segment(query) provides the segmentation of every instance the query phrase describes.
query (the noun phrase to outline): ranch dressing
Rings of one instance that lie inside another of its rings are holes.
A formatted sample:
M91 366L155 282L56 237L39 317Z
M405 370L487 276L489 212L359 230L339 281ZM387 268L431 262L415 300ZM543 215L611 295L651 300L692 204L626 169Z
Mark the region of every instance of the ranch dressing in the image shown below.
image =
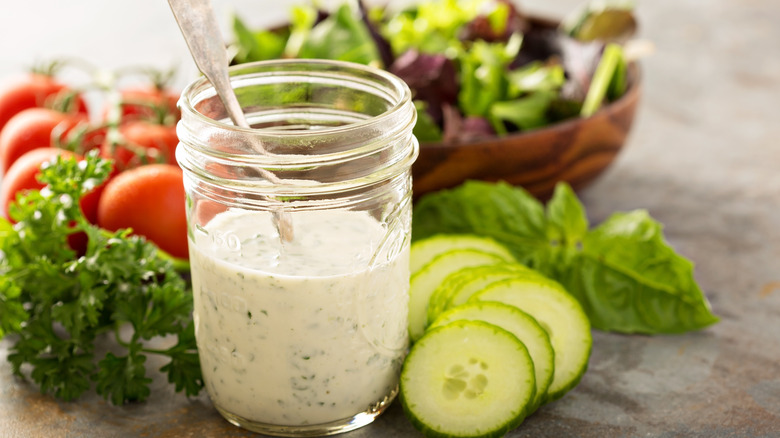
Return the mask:
M207 391L214 405L223 413L256 423L295 426L324 424L352 417L394 397L401 365L407 345L407 313L409 278L408 241L399 249L384 251L373 267L369 264L388 233L368 212L341 210L300 211L292 214L295 237L292 242L281 242L270 213L261 211L227 210L191 232L190 257L194 298L194 321L202 370Z

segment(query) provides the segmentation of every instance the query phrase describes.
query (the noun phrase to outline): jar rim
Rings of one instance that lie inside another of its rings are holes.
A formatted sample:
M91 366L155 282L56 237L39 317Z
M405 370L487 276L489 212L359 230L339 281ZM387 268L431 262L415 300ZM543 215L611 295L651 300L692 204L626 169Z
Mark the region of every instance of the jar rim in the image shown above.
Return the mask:
M260 130L242 127L211 118L197 110L193 104L192 98L196 92L200 93L210 90L216 92L207 78L202 76L188 84L182 92L178 104L182 113L187 112L202 122L216 125L218 128L240 133L256 135L280 135L290 138L318 135L340 134L354 130L358 130L374 124L381 124L407 108L412 98L410 89L404 81L387 71L361 64L344 61L320 59L274 59L231 65L228 70L231 84L244 72L254 72L258 69L268 68L267 73L272 73L279 69L300 66L314 67L313 69L302 70L301 73L324 73L334 71L347 72L351 71L372 77L387 84L397 96L391 107L380 114L366 119L343 125L330 127L324 127L315 131L266 128ZM279 74L289 75L290 70L278 70Z

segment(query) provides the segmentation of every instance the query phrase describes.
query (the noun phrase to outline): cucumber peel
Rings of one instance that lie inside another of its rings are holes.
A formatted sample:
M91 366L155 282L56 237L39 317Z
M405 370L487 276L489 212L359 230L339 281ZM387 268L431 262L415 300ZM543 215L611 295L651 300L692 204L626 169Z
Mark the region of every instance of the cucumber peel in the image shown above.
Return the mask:
M461 269L447 276L435 290L429 300L427 316L428 324L432 323L440 314L447 309L464 303L472 293L482 289L492 283L519 275L526 274L536 274L536 272L521 264L513 262L491 265L475 266ZM466 297L455 299L453 298L460 295Z
M497 283L474 295L470 300L481 301L497 301L518 307L536 319L543 328L547 331L555 353L554 376L547 393L545 402L553 401L560 398L579 383L587 369L592 346L592 338L589 321L579 302L564 290L562 286L551 280L543 283L521 279L513 279Z
M496 255L508 261L514 261L514 257L508 249L491 238L472 235L444 234L440 234L421 240L412 243L410 253L410 271L413 276L416 273L438 256L449 251L459 249L473 249L478 250Z
M446 297L446 301L442 303L437 303L437 306L442 306L442 310L452 308L466 303L472 295L495 283L506 280L516 278L523 278L536 279L539 281L545 281L548 279L537 272L520 264L508 264L489 266L480 266L472 272L474 276L468 280L457 286L452 287ZM431 313L437 309L431 309Z
M534 364L525 346L514 335L499 327L485 322L460 320L430 330L414 344L402 367L400 382L400 401L407 416L415 427L428 437L500 437L520 425L526 417L533 402L535 393Z
M399 397L406 415L415 427L428 437L499 437L521 424L524 419L545 403L558 399L579 383L587 368L592 345L590 323L579 302L558 283L535 270L518 263L510 255L485 247L477 249L470 245L476 241L457 235L439 236L428 246L412 246L411 258L422 264L413 274L410 281L409 332L413 345L402 367ZM505 369L507 363L513 363L514 374Z
M441 314L428 329L432 329L459 320L472 320L483 321L501 327L516 336L526 347L534 364L536 388L536 394L533 401L531 411L541 405L545 399L547 391L553 379L554 367L554 352L549 336L542 326L531 316L516 307L498 302L485 301L481 302L473 302L455 307Z
M503 263L508 261L505 256L474 249L453 249L438 255L417 272L411 276L410 285L409 320L409 330L410 338L413 342L420 338L424 332L427 324L427 313L428 305L431 296L443 280L450 274L466 267Z

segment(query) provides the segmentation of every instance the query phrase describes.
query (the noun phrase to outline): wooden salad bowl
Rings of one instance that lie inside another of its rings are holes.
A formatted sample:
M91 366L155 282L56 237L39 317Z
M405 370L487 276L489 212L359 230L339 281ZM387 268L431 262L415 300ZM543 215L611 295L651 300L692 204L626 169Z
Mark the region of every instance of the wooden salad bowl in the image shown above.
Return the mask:
M559 181L568 182L575 191L581 189L598 177L612 162L623 147L630 131L641 92L640 74L638 66L635 62L629 66L628 87L624 95L604 107L588 118L574 118L542 128L495 138L463 143L424 143L420 145L420 154L412 168L414 198L418 198L426 193L454 187L467 180L504 181L524 188L539 199L548 199Z

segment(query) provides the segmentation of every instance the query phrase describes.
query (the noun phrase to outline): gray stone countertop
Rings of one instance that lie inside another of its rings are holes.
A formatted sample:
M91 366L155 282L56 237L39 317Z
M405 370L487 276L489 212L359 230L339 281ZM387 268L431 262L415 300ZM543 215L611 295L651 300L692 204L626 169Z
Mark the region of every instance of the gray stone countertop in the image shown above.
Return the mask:
M517 437L780 437L780 108L780 2L773 0L657 0L638 3L642 37L654 43L656 53L642 61L643 98L627 147L607 171L581 193L591 223L596 224L614 212L643 208L665 225L666 238L677 251L695 263L695 276L722 322L699 332L673 336L632 336L595 332L590 368L577 388L560 400L544 406L508 436ZM6 358L9 341L0 342L0 437L247 437L256 435L232 427L214 411L205 396L189 400L172 392L161 378L154 381L155 399L147 403L114 408L95 395L70 404L59 402L12 376ZM57 9L54 0L6 3L0 30L2 75L13 73L40 55L58 55L68 40L119 47L133 43L133 35L120 26L115 33L66 34L60 42L48 27L23 20L32 17L25 7ZM373 425L347 434L343 438L418 436L396 402ZM146 0L137 3L149 6L148 33L154 25L172 26L165 8ZM188 60L183 43L177 40L148 53L153 62L164 62L163 49L177 50L178 59ZM551 12L566 11L582 2L569 0L556 3ZM70 28L101 19L94 11L81 20L73 17ZM120 61L120 54L94 53L109 64ZM128 58L143 56L137 44L154 40L143 34ZM174 29L165 28L160 38L178 38ZM528 1L529 9L551 7L540 1ZM41 37L14 41L14 33ZM54 22L57 18L44 13L43 21ZM114 2L85 1L95 6Z

